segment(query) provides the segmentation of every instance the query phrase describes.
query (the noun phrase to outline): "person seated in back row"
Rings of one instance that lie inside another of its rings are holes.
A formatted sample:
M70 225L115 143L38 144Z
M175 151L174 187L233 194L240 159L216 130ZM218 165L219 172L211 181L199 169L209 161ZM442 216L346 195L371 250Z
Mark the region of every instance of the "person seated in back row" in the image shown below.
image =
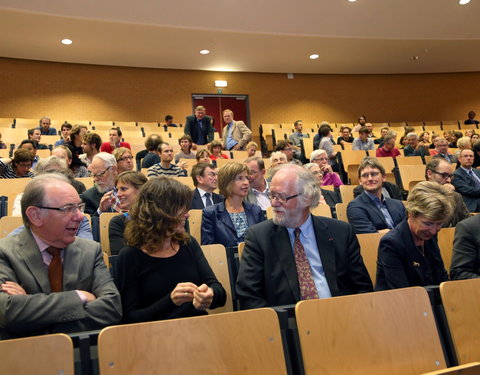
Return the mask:
M354 140L352 144L352 150L374 150L375 148L374 142L372 138L369 138L370 132L371 131L365 126L359 129L359 137Z

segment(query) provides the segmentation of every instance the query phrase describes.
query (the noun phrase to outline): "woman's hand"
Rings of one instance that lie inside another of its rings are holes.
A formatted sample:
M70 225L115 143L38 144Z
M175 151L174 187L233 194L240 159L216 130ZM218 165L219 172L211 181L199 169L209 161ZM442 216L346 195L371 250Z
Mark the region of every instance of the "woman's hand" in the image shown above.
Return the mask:
M194 294L198 289L196 285L190 282L185 282L183 283L178 283L172 292L171 291L170 297L173 303L177 306L179 306L187 302L192 302L194 298Z
M320 167L320 168L323 174L324 175L328 173L333 173L332 167L328 164L326 164Z
M214 294L213 289L208 287L206 284L202 284L201 286L197 288L193 295L193 303L194 307L198 310L205 310L210 307L211 304L213 299Z

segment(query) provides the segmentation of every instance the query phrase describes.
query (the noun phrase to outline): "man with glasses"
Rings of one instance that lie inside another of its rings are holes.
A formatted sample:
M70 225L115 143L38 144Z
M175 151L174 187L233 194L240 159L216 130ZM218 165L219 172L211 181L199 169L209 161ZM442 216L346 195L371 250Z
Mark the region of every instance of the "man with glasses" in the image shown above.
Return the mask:
M84 205L66 177L55 174L45 174L35 178L26 186L22 200L22 216L26 228L21 233L0 240L0 339L63 332L75 332L98 329L118 322L121 317L120 296L103 261L103 255L98 243L76 237L76 232L83 218Z
M205 163L199 163L192 167L191 175L195 188L193 193L191 209L202 209L217 203L223 202L224 198L223 196L213 192L218 186L218 175L214 165Z
M120 203L118 199L114 188L117 175L117 163L114 156L105 152L100 152L94 156L92 162L88 168L90 171L95 183L93 187L85 191L81 196L82 200L86 204L85 211L86 213L92 216L99 215L103 212L121 212Z
M374 289L360 254L359 245L352 228L349 224L328 218L312 216L309 209L317 206L320 194L317 182L309 171L294 165L284 165L274 174L270 186L270 195L273 212L273 220L268 220L250 227L245 234L245 248L241 259L236 291L241 308L245 309L292 304L305 299L321 298L365 292L370 292Z
M250 171L249 178L250 183L249 192L245 200L247 202L258 205L262 208L262 211L267 211L265 210L272 205L268 196L269 192L269 186L267 181L265 177L266 175L266 171L264 161L258 156L247 158L244 163L246 164Z
M294 158L294 149L292 141L288 140L284 140L282 139L277 142L275 147L275 151L278 152L282 152L286 156L288 164L289 163L294 163L292 164L302 165L302 164L299 160Z
M366 157L362 161L358 169L359 181L365 191L348 204L347 211L348 221L353 227L356 234L381 232L392 229L401 222L406 219L406 212L403 203L398 200L385 197L383 190L383 183L386 179L386 173L384 168L376 158L370 157Z
M20 148L14 152L13 158L0 158L0 180L5 178L9 179L16 178L33 177L33 173L30 171L34 157L30 151L26 149Z
M194 111L194 115L187 116L184 130L185 134L190 135L193 141L193 145L192 149L196 151L197 145L204 145L208 144L213 141L214 137L214 132L215 130L213 126L214 121L212 117L205 114L207 110L202 106L197 106Z

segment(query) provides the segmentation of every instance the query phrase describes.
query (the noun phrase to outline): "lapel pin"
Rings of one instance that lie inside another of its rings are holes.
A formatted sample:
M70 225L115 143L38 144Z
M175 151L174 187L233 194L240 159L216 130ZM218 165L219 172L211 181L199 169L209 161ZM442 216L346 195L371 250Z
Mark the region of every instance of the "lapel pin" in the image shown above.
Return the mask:
M414 261L413 263L413 267L420 267L420 263Z

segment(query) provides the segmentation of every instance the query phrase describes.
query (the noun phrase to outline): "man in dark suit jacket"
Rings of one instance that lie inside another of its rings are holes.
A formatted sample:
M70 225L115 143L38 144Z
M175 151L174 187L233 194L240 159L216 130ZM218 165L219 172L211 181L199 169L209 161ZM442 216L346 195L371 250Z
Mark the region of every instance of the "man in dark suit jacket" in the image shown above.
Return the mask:
M296 165L285 165L280 168L272 178L270 189L274 218L256 225L248 229L245 236L245 247L240 264L239 274L237 280L237 295L242 309L246 309L297 303L300 299L321 298L373 291L372 284L360 254L358 242L350 225L333 219L312 216L309 208L318 205L319 197L318 184L311 173ZM308 288L309 295L304 294Z
M187 116L184 130L185 134L190 135L193 141L194 148L197 145L204 145L209 143L213 141L214 137L214 133L213 120L211 116L205 115L205 107L201 106L197 106L194 111L194 115Z
M222 202L224 199L222 195L214 193L214 191L218 186L218 179L216 169L213 164L200 163L193 166L191 173L191 177L196 188L194 190L192 200L191 209L202 209L211 205Z
M480 278L480 215L476 215L458 223L456 227L453 248L453 253L450 274L452 280L457 280L475 278Z
M21 233L0 240L0 338L8 338L60 332L74 332L97 329L117 323L121 317L121 306L119 294L103 261L103 256L98 243L76 237L76 232L83 218L81 201L78 194L65 177L55 174L44 174L31 181L25 189L22 201L26 206L23 219L27 227Z
M356 234L367 233L375 233L381 230L392 229L401 222L406 219L406 213L403 203L397 200L383 197L382 188L383 183L386 179L385 170L376 158L368 157L363 159L358 169L359 181L364 189L364 192L348 204L347 211L348 221L353 227Z
M455 170L452 183L455 187L455 189L462 197L467 207L470 212L480 212L480 171L472 167L474 160L474 154L472 150L468 149L464 149L460 153L458 158L461 166Z

